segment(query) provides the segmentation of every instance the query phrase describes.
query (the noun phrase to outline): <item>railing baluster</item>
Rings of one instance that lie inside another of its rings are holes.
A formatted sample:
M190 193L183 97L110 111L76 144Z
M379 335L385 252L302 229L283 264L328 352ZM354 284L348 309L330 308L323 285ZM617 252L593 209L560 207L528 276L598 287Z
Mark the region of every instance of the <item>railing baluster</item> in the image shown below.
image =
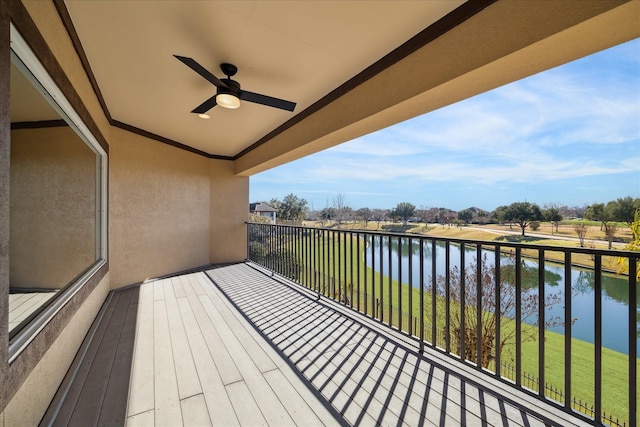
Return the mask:
M476 324L477 350L477 368L482 368L483 353L482 336L483 338L482 329L483 299L482 278L483 274L482 267L482 245L478 244L476 247Z
M437 243L435 239L431 239L431 256L432 260L431 267L431 286L432 290L431 295L432 305L431 322L432 328L431 326L432 346L434 349L437 345L437 318L436 314L437 308L437 261L436 257L437 251Z
M546 298L545 267L545 252L543 249L539 249L538 254L538 375L539 381L538 390L538 394L542 399L545 395L544 385L545 383L545 303Z
M516 359L516 383L519 387L521 385L522 365L522 341L521 337L522 327L522 267L521 247L517 246L515 252L516 254L515 265L516 309L516 329L515 333Z
M425 310L424 301L424 291L425 293L424 284L424 239L420 237L419 248L419 269L420 291L420 296L419 298L420 302L419 307L420 305L419 320L420 324L419 333L420 342L419 344L421 354L424 350L424 308Z
M413 336L415 332L413 329L413 303L412 299L413 289L413 269L412 271L413 263L413 241L410 236L408 239L408 298L407 302L408 308L408 332L410 336Z
M354 233L350 231L349 236L349 251L350 257L349 255L350 264L349 268L350 272L349 275L350 279L349 280L350 284L349 289L350 289L349 293L350 293L349 297L350 307L353 308L354 306L353 302L354 286L354 266L358 265L357 254L354 260Z
M355 260L357 272L357 309L359 312L361 307L360 298L360 294L361 290L360 283L361 274L360 263L360 253L361 233L357 232L356 235L356 258Z
M388 312L387 316L388 320L388 324L391 328L392 324L392 317L393 312L392 307L392 278L393 274L392 263L392 238L390 234L387 239L388 247L387 251L388 257L387 273L388 279ZM381 290L380 288L381 295L380 299L381 301L380 306L382 312L384 305L382 295L383 291L382 284L382 274L381 277ZM383 321L382 316L381 314L381 321ZM382 258L382 251L381 253L381 260ZM382 260L381 263L382 266Z
M501 246L496 244L494 255L495 255L494 268L495 292L495 308L497 315L497 319L495 327L495 334L496 338L495 341L496 345L495 354L495 374L499 379L501 376L501 324L502 314L501 303L502 305L501 296Z
M459 279L460 281L459 285L460 297L460 319L456 319L459 321L460 329L458 338L459 344L459 355L462 361L466 360L466 318L465 313L467 304L466 297L466 279L465 256L465 243L460 243L460 275Z
M451 350L450 345L450 242L447 240L445 240L445 349L448 354Z
M594 325L594 377L594 420L597 424L601 422L602 378L602 273L602 259L600 254L597 254L594 263L594 303L595 308Z
M371 306L372 316L374 319L377 318L377 310L375 294L375 281L376 283L375 276L376 276L375 271L375 259L377 255L375 252L375 241L374 236L371 236L371 258L372 264L371 271L372 269L371 292ZM380 235L380 243L382 238ZM382 269L382 264L379 268Z
M343 289L344 281L344 272L342 271L343 261L342 253L344 252L342 249L342 245L344 242L345 233L341 231L338 231L337 250L336 259L334 259L334 264L337 264L337 271L338 293L336 296L336 301L343 302L345 294Z
M398 269L397 292L398 292L397 297L398 323L398 329L402 331L403 329L402 291L402 237L398 237L398 256L397 254L398 262ZM390 297L390 301L392 300Z
M384 298L383 294L384 280L384 264L383 259L384 252L383 247L384 245L383 236L380 236L379 247L379 260L380 264L379 281L379 292L380 290L379 303L377 308L378 310L378 317L381 323L384 321Z
M332 272L331 279L331 298L337 301L336 294L336 245L335 247L336 239L336 231L334 230L331 234L331 255L330 266L331 264L330 271Z
M564 336L565 347L564 352L564 364L565 400L564 405L567 410L571 411L571 402L570 396L572 396L571 377L572 345L572 320L571 316L572 310L571 304L572 300L571 259L571 252L565 250L565 262L564 266L565 284L564 288L565 304L565 312L564 327L565 331Z
M629 353L628 360L629 366L628 370L629 374L629 382L628 386L629 394L629 412L630 426L635 427L637 421L636 417L637 411L637 328L637 282L636 284L637 261L637 257L628 257L628 294L629 298L628 319L628 337Z
M368 312L368 302L367 298L368 284L368 270L366 266L367 250L367 237L365 236L364 260L365 264L364 279L364 284L363 307L363 311L366 315ZM373 235L369 235L370 241L371 239L370 245L372 248L373 244ZM372 272L373 270L373 263L372 265Z

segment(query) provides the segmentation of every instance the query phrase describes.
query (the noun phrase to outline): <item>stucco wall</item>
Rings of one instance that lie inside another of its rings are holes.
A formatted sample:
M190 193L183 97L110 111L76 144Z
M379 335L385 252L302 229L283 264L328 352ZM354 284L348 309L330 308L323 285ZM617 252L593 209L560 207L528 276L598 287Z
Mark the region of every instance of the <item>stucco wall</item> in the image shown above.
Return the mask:
M96 261L96 156L69 126L47 128L12 130L11 135L11 163L10 286L32 288L61 288Z
M109 205L110 266L112 287L116 288L174 272L203 265L209 263L209 244L210 192L209 159L138 135L118 128L113 127L110 132Z
M52 345L42 357L0 415L0 426L22 427L37 425L48 407L68 369L75 355L109 291L109 275L107 274L80 307Z
M210 262L214 264L241 261L247 258L247 241L246 224L249 213L249 178L234 175L234 162L222 160L211 160L210 170L211 182L211 195Z

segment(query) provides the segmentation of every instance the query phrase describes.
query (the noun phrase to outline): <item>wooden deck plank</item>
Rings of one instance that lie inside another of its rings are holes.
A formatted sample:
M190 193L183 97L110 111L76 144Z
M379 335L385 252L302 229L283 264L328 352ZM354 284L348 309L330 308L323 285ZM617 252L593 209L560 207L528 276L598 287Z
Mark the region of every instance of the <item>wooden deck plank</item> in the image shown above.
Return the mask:
M125 424L127 405L127 398L130 381L130 377L135 340L136 322L138 307L138 298L139 288L133 288L122 292L126 292L130 294L125 318L112 367L110 371L109 380L100 413L98 425L116 424L121 425Z
M309 399L316 399L311 396L302 397L298 390L297 390L279 369L275 369L264 373L264 377L274 391L280 401L285 407L294 424L300 426L322 426L324 424L315 411L308 404ZM320 412L326 412L325 408L321 408ZM333 419L324 421L335 421Z
M246 426L268 426L267 422L263 416L258 406L244 381L239 381L226 385L225 387L238 417L241 425Z
M139 413L135 415L129 416L126 420L126 427L146 427L155 425L155 410L152 409L145 412Z
M185 327L185 329L200 381L210 418L214 424L233 426L240 425L223 384L215 364L193 313L191 307L187 298L178 298L178 303L180 311Z
M263 339L255 334L251 334L241 322L245 320L240 318L232 312L229 306L225 305L221 298L223 297L217 293L215 297L210 297L210 300L221 315L227 325L242 344L246 352L252 355L253 361L261 372L269 372L277 367L272 358L264 350L257 340ZM211 283L209 286L213 286Z
M233 358L224 345L224 343L215 327L207 315L198 296L205 294L200 285L195 289L191 280L185 288L191 311L192 311L206 343L208 350L214 361L223 384L229 384L243 379L233 360Z
M93 333L94 338L91 342L85 340L82 345L81 351L85 351L85 357L82 359L74 359L68 372L74 372L73 376L67 375L58 389L66 391L64 395L57 393L44 416L42 422L43 424L68 425L77 401L81 394L82 388L91 369L91 364L98 350L103 336L106 332L109 324L109 321L115 309L114 305L107 303L101 309L100 317L103 321L93 325L90 329L89 336ZM119 298L119 295L112 296L111 300Z
M195 426L202 427L211 426L212 424L207 407L205 398L203 394L197 394L180 401L183 420L183 426Z
M92 425L97 424L108 385L108 380L112 371L114 361L116 357L117 347L125 321L128 304L132 294L128 292L121 292L118 299L113 301L115 308L94 358L91 362L92 368L88 373L70 419L69 423L73 425Z
M154 380L154 294L152 286L148 285L141 285L140 290L137 320L137 327L133 359L127 411L127 416L131 417L144 412L155 409Z
M155 423L158 425L173 426L181 425L182 418L174 360L173 350L172 346L165 300L161 299L155 299L160 293L154 292L154 345L153 349L154 361L154 380ZM154 285L162 290L161 294L164 298L164 289L157 283Z
M201 295L199 298L212 323L218 326L217 329L223 342L229 353L234 355L234 361L252 395L256 397L257 404L261 410L264 417L270 425L292 425L293 421L281 403L256 365L253 359L254 355L247 353L245 349L233 333L228 327L223 327L226 323L211 301L208 295Z
M202 393L202 389L195 365L182 318L179 311L178 302L173 291L167 291L172 288L168 286L165 290L166 301L165 299L170 335L179 395L180 399L184 399ZM171 281L172 286L175 286L175 281Z

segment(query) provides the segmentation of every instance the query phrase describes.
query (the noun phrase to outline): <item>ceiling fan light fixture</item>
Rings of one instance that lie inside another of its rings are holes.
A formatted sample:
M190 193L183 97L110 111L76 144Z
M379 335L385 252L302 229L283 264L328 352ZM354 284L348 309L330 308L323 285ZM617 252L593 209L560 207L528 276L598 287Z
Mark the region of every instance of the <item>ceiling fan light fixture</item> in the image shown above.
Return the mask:
M216 103L222 107L230 109L235 109L239 108L240 104L240 100L236 95L229 93L219 93L216 97Z

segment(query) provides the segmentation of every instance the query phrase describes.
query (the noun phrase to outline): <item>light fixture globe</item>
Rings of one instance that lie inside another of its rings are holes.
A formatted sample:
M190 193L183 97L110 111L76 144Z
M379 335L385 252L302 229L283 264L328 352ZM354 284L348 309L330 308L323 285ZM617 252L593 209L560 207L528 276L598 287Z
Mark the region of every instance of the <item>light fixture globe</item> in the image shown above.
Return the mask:
M216 97L216 103L222 107L230 109L234 109L239 108L240 104L240 100L234 95L230 93L219 93Z
M240 104L240 84L237 82L228 78L226 79L221 79L221 81L228 87L226 88L219 87L216 97L216 103L222 107L230 109L235 109L239 108Z

